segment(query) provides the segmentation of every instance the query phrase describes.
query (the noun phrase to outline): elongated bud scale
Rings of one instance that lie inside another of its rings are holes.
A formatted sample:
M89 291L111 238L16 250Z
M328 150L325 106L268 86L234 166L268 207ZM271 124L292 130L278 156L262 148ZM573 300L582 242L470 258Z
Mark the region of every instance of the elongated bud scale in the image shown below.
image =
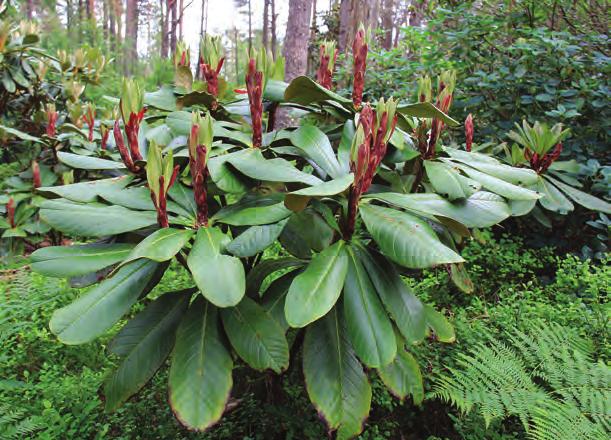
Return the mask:
M120 128L120 123L118 119L117 119L114 124L113 132L116 146L118 150L123 162L129 171L136 173L141 170L134 164L131 155L125 145L123 135Z
M466 147L466 151L470 152L472 148L474 130L473 123L473 119L471 114L469 114L466 119L465 122L465 127Z
M58 116L56 109L54 104L47 104L45 113L47 118L46 134L50 137L54 137L56 133L56 123Z
M352 98L355 109L359 110L361 107L365 79L366 61L368 50L368 46L367 42L368 38L368 33L361 24L355 36L353 44L353 87Z
M329 90L332 90L332 79L334 68L338 53L338 50L335 45L335 42L325 41L320 47L319 57L320 61L319 68L317 72L317 82L321 85Z
M255 58L251 58L249 61L247 73L245 78L249 101L253 133L252 142L254 148L260 148L262 144L262 124L263 104L262 100L263 90L263 72L257 69L257 62Z
M33 183L34 188L38 188L42 186L40 170L39 163L38 165L37 161L33 161L32 163L32 167Z
M200 53L199 66L206 82L207 92L216 97L218 97L218 76L224 62L224 55L220 37L218 36L213 36L207 35L200 41Z

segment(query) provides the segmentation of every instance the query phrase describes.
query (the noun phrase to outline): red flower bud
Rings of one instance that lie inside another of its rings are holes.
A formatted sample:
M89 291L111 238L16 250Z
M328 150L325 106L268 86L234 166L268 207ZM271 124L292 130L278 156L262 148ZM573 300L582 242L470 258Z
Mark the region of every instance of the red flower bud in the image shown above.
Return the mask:
M32 165L33 184L34 188L38 188L42 186L41 179L40 168L37 162L33 160Z
M317 71L317 82L328 90L332 90L332 80L333 72L335 64L338 54L338 49L333 50L333 61L331 64L331 57L327 52L326 47L323 43L320 47L319 57L320 61L319 69ZM332 67L328 67L331 65Z
M88 106L86 114L83 117L88 126L88 139L91 143L93 140L93 136L95 120L95 116L93 108L90 106Z
M123 135L121 131L118 118L114 125L113 132L115 140L116 145L123 162L130 171L137 174L140 170L134 163L130 154L125 145Z
M131 155L133 161L139 161L143 160L142 156L139 149L138 135L140 124L143 119L146 109L142 108L138 113L130 113L129 117L128 122L125 127L127 137Z
M470 152L472 148L474 130L473 123L473 119L471 114L469 114L466 119L465 121L465 125L466 147L466 151Z
M215 97L218 97L218 78L219 74L224 62L224 57L219 60L219 61L216 67L206 64L200 57L200 68L203 76L206 81L207 85L207 92Z
M352 97L354 106L357 110L361 108L362 98L364 87L366 65L366 61L368 50L368 46L365 40L365 30L361 28L357 32L353 44L353 88Z
M16 227L15 220L15 202L13 198L14 197L10 197L6 206L7 215L9 224L10 224L11 228L15 228Z
M48 111L47 114L47 123L46 132L47 136L52 137L54 137L56 133L56 122L58 117L58 113L55 111Z
M254 58L249 59L248 71L245 78L249 101L253 132L253 147L260 148L262 144L262 126L263 104L262 97L263 89L263 73L256 70L256 62Z

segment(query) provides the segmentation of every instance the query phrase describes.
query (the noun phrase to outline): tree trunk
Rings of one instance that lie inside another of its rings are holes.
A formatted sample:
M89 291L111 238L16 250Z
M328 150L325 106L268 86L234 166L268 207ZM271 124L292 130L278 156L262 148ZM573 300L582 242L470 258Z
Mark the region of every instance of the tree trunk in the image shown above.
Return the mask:
M316 23L317 15L316 17L317 9L317 2L316 0L312 0L312 12L311 29L315 29L316 27Z
M379 13L379 0L341 0L340 9L340 26L338 47L340 51L344 51L352 42L360 23L369 28L373 31L377 28L377 24Z
M179 0L179 16L178 20L179 32L179 40L183 41L183 24L184 4L184 0Z
M269 8L269 0L264 0L263 19L262 43L265 50L269 50L268 44L269 44Z
M34 8L34 1L32 0L27 0L25 4L25 13L28 20L30 20L33 18Z
M171 12L170 27L170 56L174 53L176 49L177 39L177 26L178 22L177 5L177 0L168 0L169 7Z
M168 10L167 4L168 2L164 0L159 0L160 18L160 31L161 35L160 48L160 58L167 58L168 54L169 39L168 30L169 8ZM166 6L164 13L164 5Z
M204 25L206 12L205 12L207 0L202 0L202 5L200 19L200 31L199 35L200 39L200 44L198 47L198 57L196 63L196 78L200 80L201 73L200 64L199 64L202 57L201 48L201 42L204 36Z
M391 49L393 40L392 36L394 24L394 0L384 0L382 19L382 27L384 31L382 39L382 47L387 50Z
M249 54L252 50L252 17L251 0L248 0L248 42Z
M271 48L273 56L275 57L277 53L277 44L276 25L277 15L275 11L275 0L270 0L271 10Z
M234 55L235 61L235 74L236 84L241 84L241 80L239 77L239 59L238 52L239 54L238 45L238 32L237 27L234 27L233 31L234 37L234 47L235 51Z
M108 5L106 1L107 0L103 0L102 3L102 24L103 36L104 40L106 43L107 48L110 47L109 40L110 42L109 33L109 25L108 21L109 21Z
M127 0L126 11L126 24L125 41L126 45L125 50L125 61L124 65L126 74L130 74L134 67L138 57L137 50L138 22L138 0Z
M123 30L122 27L122 23L123 9L122 0L111 0L113 3L113 8L115 13L116 23L116 50L121 45L122 41L122 34Z
M422 25L424 18L424 12L426 9L429 0L415 0L411 2L408 21L407 25L415 27L419 27Z
M297 76L306 75L307 65L310 16L312 9L312 0L289 0L289 11L285 41L283 53L286 60L285 79L288 83Z

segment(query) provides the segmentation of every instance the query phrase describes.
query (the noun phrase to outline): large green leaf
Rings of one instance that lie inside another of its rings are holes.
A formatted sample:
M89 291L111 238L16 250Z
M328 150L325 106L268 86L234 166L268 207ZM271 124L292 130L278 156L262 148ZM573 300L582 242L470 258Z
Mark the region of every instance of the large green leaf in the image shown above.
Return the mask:
M173 200L189 214L194 215L197 213L197 207L195 203L194 197L194 193L192 189L187 187L179 181L178 181L169 189L168 193L169 197ZM168 211L180 213L172 209L172 203L168 202Z
M476 162L482 163L493 164L500 164L501 162L491 156L481 153L473 152L469 152L448 147L443 147L443 150L452 158L464 163L469 164Z
M149 235L137 245L126 259L127 262L140 258L146 258L154 261L161 262L172 259L187 243L195 231L170 228L162 228Z
M390 363L395 358L397 345L392 325L382 304L363 266L356 256L352 248L348 247L346 251L348 255L348 272L345 280L343 301L345 318L349 337L356 353L363 363L369 367L378 368Z
M291 271L298 267L304 266L305 262L301 260L291 257L279 257L281 258L267 259L262 261L249 271L246 281L249 294L258 296L260 292L260 289L265 279L272 274L278 271Z
M110 344L110 351L122 357L122 361L118 368L107 379L104 386L105 403L106 409L111 411L117 408L128 398L139 390L155 373L162 364L171 351L174 345L176 329L188 305L191 292L166 293L150 304L124 326Z
M273 195L257 197L245 197L238 202L227 206L218 211L212 218L213 221L227 224L235 226L246 226L268 224L277 222L290 216L293 212L286 208L283 202L283 194L273 194Z
M535 206L538 200L508 200L508 204L511 210L511 216L522 216L527 214L531 212Z
M530 169L526 168L518 168L503 164L493 158L480 153L468 152L445 147L444 150L454 159L480 171L510 183L518 185L530 186L537 182L537 173Z
M90 202L95 201L98 196L102 193L113 189L117 190L123 188L134 179L130 176L121 176L116 178L96 180L94 181L77 183L68 185L49 187L41 187L36 190L42 193L51 193L72 201L79 202Z
M237 353L248 365L257 370L265 370L270 369L279 374L289 366L289 350L287 341L282 327L266 313L265 309L248 297L244 297L237 306L222 310L221 314L225 331L232 345Z
M122 169L126 168L123 163L100 158L69 153L60 151L57 154L59 161L73 168L91 170L107 170Z
M424 393L423 382L421 372L416 359L408 352L404 348L401 340L397 349L397 355L393 362L379 369L378 372L383 382L392 393L402 401L411 394L415 405L420 405L424 398Z
M342 290L348 269L348 258L345 252L345 242L341 240L314 256L304 272L295 278L288 292L285 304L285 317L291 327L303 327L325 315L335 304Z
M99 196L105 200L113 204L136 210L144 210L155 211L155 208L151 198L151 194L149 189L145 187L132 187L128 188L124 188L119 190L115 189L100 192ZM191 212L172 200L168 200L167 203L167 210L169 212L188 217L192 216ZM175 184L172 188L173 189L179 184Z
M88 274L99 270L121 261L128 255L133 248L133 244L121 243L106 244L104 243L92 243L94 244L66 246L52 246L39 249L32 253L30 257L32 270L47 276L67 278Z
M284 102L284 94L288 84L283 81L276 80L272 79L268 79L266 82L265 89L263 94L263 98L274 102Z
M453 327L443 314L433 308L432 306L425 304L425 311L427 324L435 333L438 340L442 342L451 343L455 341L455 332Z
M451 126L456 126L460 124L455 120L444 113L431 103L427 102L420 103L398 105L397 112L407 116L422 118L436 118Z
M369 194L364 197L380 200L395 206L419 213L445 217L455 220L470 228L475 227L480 228L489 227L499 223L511 215L510 208L502 197L495 194L483 191L479 191L466 200L450 202L438 195L430 193L412 194L389 193Z
M607 214L611 214L611 204L605 201L583 192L574 188L555 179L548 175L544 177L554 184L574 201L584 207L592 210L602 212Z
M25 141L29 141L39 143L44 142L40 138L33 136L19 130L0 124L0 131L3 131L21 140ZM4 84L4 85L6 89L6 84ZM5 77L8 79L8 76Z
M313 175L300 171L289 162L281 158L269 159L265 159L260 150L256 148L252 148L230 156L226 161L242 173L251 178L263 181L282 182L297 182L312 185L316 185L323 182Z
M565 214L574 209L573 204L550 182L546 181L543 177L539 176L536 186L537 191L545 195L538 201L545 209Z
M307 328L303 346L303 368L308 395L317 410L324 418L330 430L338 430L337 439L347 439L355 437L362 431L364 422L370 410L372 391L362 367L355 355L347 334L346 326L335 307L330 313Z
M42 204L40 212L41 219L54 228L63 232L79 236L98 237L123 233L146 227L157 223L156 213L149 211L135 211L119 206L110 206L99 204L82 204L74 203L64 200L49 200Z
M301 271L298 270L296 271L291 271L274 280L263 293L263 297L261 305L269 316L273 319L280 325L284 332L288 331L289 326L286 320L284 311L285 299L291 284L296 275Z
M69 305L58 310L54 313L50 322L51 331L56 334L59 340L67 344L81 344L91 341L102 334L111 327L127 312L147 286L154 274L158 264L149 260L142 259L129 263L118 270L112 277L105 280Z
M382 253L395 262L403 266L411 268L424 268L442 264L453 263L465 261L456 252L442 244L432 228L424 221L407 213L388 208L368 204L360 206L360 212L367 229L377 243Z
M201 227L197 233L193 247L188 256L187 263L196 284L206 299L219 307L229 307L237 305L245 294L245 278L244 267L238 258L222 254L230 239L217 227Z
M364 251L359 251L358 255L366 269L371 280L387 311L394 321L402 336L411 344L421 341L426 336L426 319L423 305L401 278L399 274L391 263L381 257L375 257Z
M228 159L231 159L233 153L212 157L208 162L208 169L212 180L220 190L230 193L243 193L247 191L248 187L244 182L228 164Z
M344 172L347 173L350 171L350 153L352 141L354 137L356 130L354 121L352 119L348 119L345 123L343 127L339 145L338 147L337 156L340 164Z
M227 245L226 250L230 253L241 258L246 257L250 257L268 248L278 237L288 221L288 218L277 223L255 226L249 228Z
M424 165L428 177L436 192L452 201L458 199L465 199L478 191L482 187L479 183L467 178L463 176L456 170L449 165L441 162L425 160Z
M335 232L318 212L311 208L308 208L303 211L293 214L290 218L280 239L285 249L292 253L302 254L303 252L308 258L311 254L311 250L319 252L331 245Z
M292 144L302 150L306 158L310 159L318 166L333 178L337 178L343 174L345 174L340 165L336 157L331 144L327 136L318 127L311 125L303 125L293 132L290 138Z
M456 166L462 170L472 179L482 184L483 187L510 200L530 200L542 198L542 195L536 192L513 184L506 181L467 166L456 164Z
M323 87L307 76L299 76L291 81L285 91L284 96L285 101L303 105L307 105L311 103L317 103L328 100L350 106L352 105L352 101L337 94Z
M223 344L219 330L218 313L216 308L199 296L190 306L176 333L176 341L169 376L169 401L176 417L186 426L192 429L203 431L220 420L228 400L232 384L231 374L233 366L231 355Z
M285 205L290 209L297 212L305 208L311 197L324 197L339 194L347 190L354 181L354 177L352 173L350 173L333 180L321 183L321 184L305 188L289 193L285 196Z

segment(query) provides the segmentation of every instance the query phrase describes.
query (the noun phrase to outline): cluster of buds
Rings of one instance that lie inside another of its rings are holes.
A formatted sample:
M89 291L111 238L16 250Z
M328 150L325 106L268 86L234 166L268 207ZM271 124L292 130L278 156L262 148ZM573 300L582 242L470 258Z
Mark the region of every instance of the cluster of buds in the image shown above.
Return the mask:
M33 184L34 188L38 188L42 186L42 182L41 178L40 167L37 161L33 161L31 166L32 170Z
M189 48L184 41L179 41L176 46L176 50L174 56L174 65L176 68L180 66L181 67L190 67L190 52Z
M368 50L368 43L370 39L370 31L365 29L361 23L355 37L353 43L353 87L352 96L354 108L358 110L361 108L365 79L366 61Z
M336 43L332 41L324 41L321 45L319 54L320 62L317 74L317 82L328 90L332 90L332 77L334 70L335 64L338 54L338 50L336 47Z
M66 109L70 120L73 124L79 128L81 128L83 124L83 120L84 112L83 105L79 102L66 101Z
M46 131L47 136L54 137L56 133L56 124L58 117L58 113L54 104L52 103L47 103L45 110L45 115L47 120Z
M465 125L466 151L471 152L472 148L474 131L473 120L472 114L469 114L466 119L465 121Z
M83 118L88 127L88 139L91 143L93 140L94 133L95 117L96 109L95 104L89 102L85 107L85 113Z
M153 203L157 212L158 225L163 228L169 227L169 222L167 212L167 193L174 183L177 177L179 169L179 165L173 166L173 155L171 150L165 157L162 157L161 147L152 142L148 151L146 171L148 185Z
M247 92L249 100L250 110L252 122L253 135L252 139L253 147L260 148L262 144L262 126L263 104L263 92L265 88L266 74L271 55L268 55L265 50L258 52L253 50L249 57L248 69L245 78Z
M218 97L218 76L223 65L225 58L220 36L213 36L207 35L200 41L200 52L199 67L207 85L207 92L215 97Z
M428 121L421 121L415 132L415 136L418 142L418 148L423 158L428 159L434 158L436 154L436 145L444 126L443 120L437 118L433 118L429 125ZM435 103L436 107L444 113L448 113L452 103L454 89L456 81L456 71L443 71L439 78L438 83L437 97ZM419 80L418 98L420 102L429 102L432 98L432 89L430 77L426 76Z
M136 81L125 79L123 83L122 94L119 106L128 142L129 150L126 148L122 132L121 131L119 119L115 120L113 132L117 148L126 167L132 172L137 173L142 169L134 163L143 159L139 149L138 134L140 126L146 110L143 105L144 95L139 85Z
M84 85L77 81L66 81L64 84L64 88L66 96L69 100L73 102L77 102L85 89L85 85Z
M14 197L10 197L6 206L6 209L8 222L11 228L15 228L16 227L15 216L15 202L13 198Z
M101 150L106 150L107 146L108 138L110 134L110 128L103 122L101 122L99 128L101 137L101 141L100 146Z
M368 103L364 105L360 114L356 132L352 142L350 157L350 168L354 176L354 182L351 186L348 207L348 214L344 234L346 239L350 238L354 231L358 203L362 194L368 190L372 182L377 168L383 160L387 150L387 144L394 131L397 120L396 112L397 104L392 98L385 102L383 98L378 101L375 111Z
M213 142L213 120L208 112L203 118L196 110L192 115L192 126L188 145L189 149L189 161L195 200L197 208L197 227L208 225L208 215L207 192L206 184L209 173L207 166L208 158Z
M563 147L562 142L558 142L551 151L544 154L540 155L527 148L524 152L524 156L529 162L532 169L539 174L545 173L552 163L556 161L559 157L562 151Z

